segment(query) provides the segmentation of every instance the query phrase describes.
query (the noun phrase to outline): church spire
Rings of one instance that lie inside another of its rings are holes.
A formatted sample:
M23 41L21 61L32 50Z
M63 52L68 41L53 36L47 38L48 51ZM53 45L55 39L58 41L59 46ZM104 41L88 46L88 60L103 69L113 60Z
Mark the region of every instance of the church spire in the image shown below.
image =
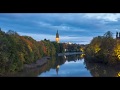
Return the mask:
M57 29L56 38L56 42L59 43L59 34Z
M58 30L57 29L56 38L59 38Z

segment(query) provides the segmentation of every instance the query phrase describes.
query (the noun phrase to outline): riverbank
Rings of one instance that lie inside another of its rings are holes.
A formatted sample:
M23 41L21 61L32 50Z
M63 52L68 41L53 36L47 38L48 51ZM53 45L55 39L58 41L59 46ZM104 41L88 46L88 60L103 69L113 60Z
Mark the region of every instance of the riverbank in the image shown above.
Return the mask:
M12 72L8 72L1 74L0 72L0 77L11 77L18 76L19 78L19 74L22 72L25 72L29 70L36 69L34 68L40 67L48 62L48 60L52 57L45 56L47 57L44 57L38 60L34 63L28 64L24 64L23 69L20 71Z
M47 61L51 58L47 56L45 57L44 57L38 60L34 63L28 64L24 64L23 70L24 69L29 69L39 67L45 64L46 62L47 64Z

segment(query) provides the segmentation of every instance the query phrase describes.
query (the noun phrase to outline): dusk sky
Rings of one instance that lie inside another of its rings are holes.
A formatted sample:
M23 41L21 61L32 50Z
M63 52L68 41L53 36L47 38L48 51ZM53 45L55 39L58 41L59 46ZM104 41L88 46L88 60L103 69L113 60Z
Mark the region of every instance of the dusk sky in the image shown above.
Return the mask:
M50 40L51 41L55 41L55 37L57 30L58 30L60 37L60 42L69 42L83 44L89 44L93 37L100 36L102 36L105 32L110 31L113 33L114 39L115 37L116 31L120 31L120 13L116 14L118 13L0 13L0 28L4 31L12 30L17 32L20 35L25 35L30 36L36 40L39 41L45 39L45 38Z

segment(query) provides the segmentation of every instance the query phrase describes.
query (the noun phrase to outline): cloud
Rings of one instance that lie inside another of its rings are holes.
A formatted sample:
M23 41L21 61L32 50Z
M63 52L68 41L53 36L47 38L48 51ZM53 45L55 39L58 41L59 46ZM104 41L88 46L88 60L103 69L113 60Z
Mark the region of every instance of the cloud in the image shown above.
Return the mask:
M53 25L49 23L43 22L35 22L41 27L47 28L46 27L50 29L51 30L57 31L55 30L63 31L67 31L80 32L86 32L86 30L85 29L81 29L77 27L72 26L64 24L58 25L54 25L53 23Z
M117 28L119 32L120 27L119 24L120 22L119 17L120 19L120 14L106 13L1 13L0 16L0 27L7 30L14 30L14 31L23 33L29 35L33 37L37 40L47 38L54 41L56 32L58 29L60 36L60 40L63 42L89 43L93 36L94 37L99 35L103 35L104 33L108 31L112 31L115 35Z
M120 19L120 14L108 13L110 14L106 13L100 13L98 14L94 13L96 14L90 13L92 14L85 14L85 17L90 18L98 19L101 20L110 21L114 21L114 22L118 21L119 17Z
M28 36L30 36L34 39L38 41L46 39L48 39L52 41L55 41L55 35L43 34L36 34L30 33L18 32L19 35Z
M92 39L92 37L76 37L62 36L61 34L60 38L60 42L69 42L83 44L83 43L88 44ZM19 35L25 35L30 36L34 39L38 41L43 40L46 38L47 39L51 41L55 41L55 37L57 37L55 35L43 34L38 34L28 33L18 32Z

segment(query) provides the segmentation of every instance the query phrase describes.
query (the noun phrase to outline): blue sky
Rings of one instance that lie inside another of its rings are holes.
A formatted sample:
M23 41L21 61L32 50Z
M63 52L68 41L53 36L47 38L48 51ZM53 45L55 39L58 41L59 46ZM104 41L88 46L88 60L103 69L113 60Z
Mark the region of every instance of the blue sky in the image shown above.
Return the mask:
M25 35L30 36L36 40L39 41L45 39L45 38L51 40L51 41L55 41L55 37L57 30L58 30L60 37L60 42L69 42L83 44L89 44L93 37L100 35L102 35L106 32L109 31L113 32L113 36L115 37L116 31L120 31L120 13L0 13L0 26L3 31L13 30L17 32L20 35Z

